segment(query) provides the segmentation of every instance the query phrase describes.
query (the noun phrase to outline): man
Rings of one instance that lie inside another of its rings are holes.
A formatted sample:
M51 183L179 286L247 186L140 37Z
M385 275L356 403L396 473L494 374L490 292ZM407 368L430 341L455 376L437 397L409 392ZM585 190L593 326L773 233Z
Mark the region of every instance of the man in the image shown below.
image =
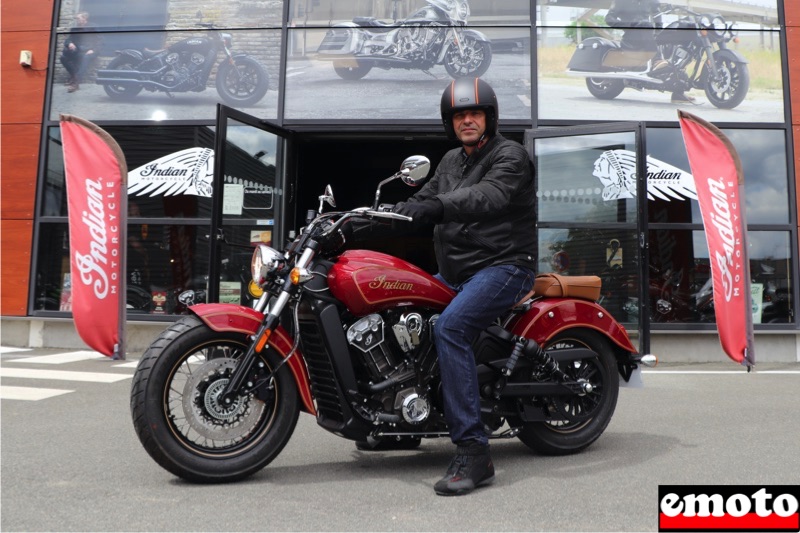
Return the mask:
M441 115L448 138L460 140L462 146L447 152L429 182L407 201L396 205L394 211L413 218L415 223L434 223L434 246L439 272L436 276L458 293L435 324L434 334L443 388L445 416L457 451L445 475L433 488L439 495L462 495L495 479L486 431L481 420L480 401L475 359L471 346L481 332L529 291L534 283L536 249L534 169L526 150L519 144L498 134L498 103L493 89L482 79L461 78L452 82L442 94Z
M657 0L614 0L605 18L606 22L610 27L624 29L621 44L623 48L656 52L658 49L654 32L656 25L652 17L661 11L670 8L669 4L661 3ZM653 65L650 72L653 77L659 77L661 72L668 72L664 70L670 66L669 62L663 59L659 51L653 59ZM675 104L697 104L696 99L677 88L671 95L671 102Z
M96 35L91 33L93 28L88 27L89 16L87 12L79 12L75 18L74 33L70 34L66 39L60 60L70 76L66 84L68 92L73 92L79 89L79 85L83 78L89 66L96 56L98 39Z

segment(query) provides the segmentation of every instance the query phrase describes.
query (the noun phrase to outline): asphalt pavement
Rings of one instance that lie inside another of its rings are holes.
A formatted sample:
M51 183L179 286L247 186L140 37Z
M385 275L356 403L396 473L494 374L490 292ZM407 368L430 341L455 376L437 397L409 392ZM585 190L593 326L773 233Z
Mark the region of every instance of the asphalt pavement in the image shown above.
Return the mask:
M129 354L127 361L112 361L93 352L0 348L0 398L1 531L657 531L658 485L797 484L800 479L798 391L800 387L800 364L763 364L750 374L731 362L661 366L644 373L644 389L622 389L614 418L601 438L583 453L562 457L536 456L516 439L491 443L498 476L495 485L458 498L436 497L431 487L442 476L454 449L446 439L426 440L418 450L399 452L361 452L350 442L323 431L310 415L302 415L290 443L272 464L242 483L209 486L186 483L160 468L145 452L134 433L129 412L130 379L140 354ZM22 389L44 390L24 399Z

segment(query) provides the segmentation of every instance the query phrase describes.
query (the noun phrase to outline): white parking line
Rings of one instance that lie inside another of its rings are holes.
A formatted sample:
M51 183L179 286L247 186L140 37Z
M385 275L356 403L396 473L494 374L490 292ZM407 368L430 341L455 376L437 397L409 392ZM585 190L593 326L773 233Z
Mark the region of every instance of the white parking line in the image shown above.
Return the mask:
M0 354L12 353L25 352L31 351L31 349L29 348L20 348L12 347L0 346Z
M73 390L51 389L5 386L0 386L0 399L5 400L13 400L36 401L74 392Z
M62 364L80 361L106 358L101 353L93 351L76 351L54 354L5 360L4 363L23 363L46 364Z
M0 369L0 377L15 378L40 379L72 381L107 383L111 383L131 379L131 375L91 372L80 372L49 370L10 368L4 367Z
M693 371L682 371L676 370L672 371L668 370L653 370L649 371L644 371L641 373L650 375L667 374L689 374L702 375L706 374L711 375L746 375L749 373L745 370L731 371L707 371L703 370ZM761 371L756 369L751 373L756 374L800 374L800 370L765 370Z

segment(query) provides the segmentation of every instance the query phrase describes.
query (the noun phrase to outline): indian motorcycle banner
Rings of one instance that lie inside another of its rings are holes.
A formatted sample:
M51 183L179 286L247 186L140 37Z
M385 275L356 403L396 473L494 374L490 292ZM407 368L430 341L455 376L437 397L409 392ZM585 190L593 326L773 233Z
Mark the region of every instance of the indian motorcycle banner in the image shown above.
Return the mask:
M85 343L95 350L116 359L124 359L125 294L126 290L124 273L125 257L127 201L125 180L127 168L121 149L109 134L91 122L69 115L61 115L60 121L67 192L72 289L72 310L76 329Z
M709 258L712 274L714 307L720 340L723 349L731 359L750 368L754 363L752 311L746 227L744 212L744 178L740 159L729 139L715 126L689 113L679 110L679 120L695 184L709 251Z

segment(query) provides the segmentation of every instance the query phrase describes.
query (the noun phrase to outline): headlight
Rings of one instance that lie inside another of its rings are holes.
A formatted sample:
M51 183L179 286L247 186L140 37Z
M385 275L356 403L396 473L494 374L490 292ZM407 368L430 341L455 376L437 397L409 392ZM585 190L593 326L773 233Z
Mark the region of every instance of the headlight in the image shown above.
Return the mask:
M284 260L281 254L277 251L265 245L258 245L254 251L251 263L251 273L253 281L260 285L264 283L268 275L278 269Z
M233 39L232 34L226 33L222 33L221 36L224 43L228 48L232 47L232 41Z
M724 37L727 29L726 23L722 17L717 16L711 21L714 33L720 39Z
M458 12L457 14L459 19L462 20L466 21L468 18L470 14L469 6L465 1L458 6Z
M699 20L699 24L702 29L711 29L712 25L711 18L706 15L702 15Z

